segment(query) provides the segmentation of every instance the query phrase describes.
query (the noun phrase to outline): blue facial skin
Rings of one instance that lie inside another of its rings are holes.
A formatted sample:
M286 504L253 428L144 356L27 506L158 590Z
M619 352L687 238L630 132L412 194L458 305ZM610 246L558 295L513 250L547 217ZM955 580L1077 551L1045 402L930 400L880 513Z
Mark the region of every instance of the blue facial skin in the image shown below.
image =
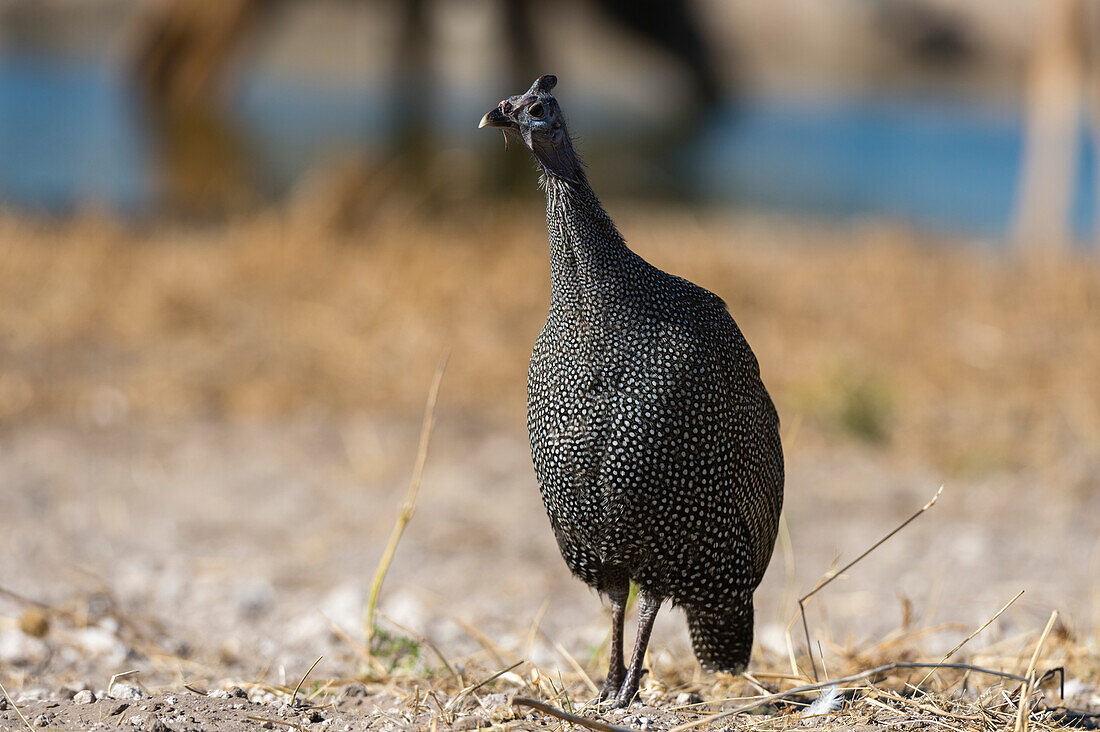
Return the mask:
M503 129L506 135L510 132L517 134L542 166L547 174L580 185L584 180L581 164L576 155L562 114L556 100L550 92L556 83L556 77L545 75L538 78L527 92L504 100L482 118L479 127L491 126Z

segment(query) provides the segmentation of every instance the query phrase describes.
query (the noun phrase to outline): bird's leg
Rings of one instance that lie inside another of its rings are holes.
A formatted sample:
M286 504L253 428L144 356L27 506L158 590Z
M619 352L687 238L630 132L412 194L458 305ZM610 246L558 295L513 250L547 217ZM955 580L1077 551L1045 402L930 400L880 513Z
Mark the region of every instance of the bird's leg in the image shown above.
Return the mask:
M653 625L661 605L661 599L654 596L644 590L639 593L639 612L637 636L630 665L614 702L615 707L628 707L637 693L643 670L642 668Z
M612 605L612 629L610 645L610 654L608 675L597 698L599 702L615 700L626 674L626 669L624 664L623 643L625 614L629 591L629 581L624 579L607 592Z

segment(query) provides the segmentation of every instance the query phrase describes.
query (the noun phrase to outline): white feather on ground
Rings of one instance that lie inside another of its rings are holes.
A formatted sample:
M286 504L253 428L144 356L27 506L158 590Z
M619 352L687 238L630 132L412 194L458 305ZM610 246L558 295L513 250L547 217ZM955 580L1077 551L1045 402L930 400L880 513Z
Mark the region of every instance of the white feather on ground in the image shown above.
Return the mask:
M839 709L843 701L839 688L835 685L824 688L818 698L813 701L809 707L805 709L801 715L802 718L807 718L827 714L835 711Z

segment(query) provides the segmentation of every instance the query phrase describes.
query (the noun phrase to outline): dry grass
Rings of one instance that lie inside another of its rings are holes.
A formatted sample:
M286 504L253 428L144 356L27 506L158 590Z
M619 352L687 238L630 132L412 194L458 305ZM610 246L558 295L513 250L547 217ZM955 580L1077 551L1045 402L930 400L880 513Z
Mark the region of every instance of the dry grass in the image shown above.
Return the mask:
M590 729L710 729L779 730L794 727L829 729L942 728L980 732L1011 729L1096 729L1100 719L1100 661L1094 641L1075 638L1054 619L1044 628L994 643L963 661L925 673L937 660L921 658L919 647L929 628L900 628L876 644L859 649L830 647L830 674L817 683L808 675L809 659L801 654L792 670L786 655L756 648L751 671L740 676L701 673L693 659L650 649L647 675L637 701L629 710L600 710L593 705L593 678L599 679L603 668L581 663L561 649L561 663L548 668L523 660L521 648L501 648L485 638L485 650L470 657L422 663L403 670L399 659L391 672L369 672L355 680L337 679L317 684L309 702L321 706L337 701L348 683L364 683L368 693L400 698L403 711L386 719L418 729L447 727L468 718L465 728L534 729L558 721L544 712L526 708L521 699L530 697L559 710L564 718L588 720ZM1066 699L1060 693L1065 678L1084 680L1087 691ZM834 688L837 701L821 710L809 710L811 703ZM261 685L284 696L288 689ZM799 694L803 685L817 688ZM1026 686L1022 678L1036 679Z
M188 680L167 687L178 695L188 692L203 696L206 703L230 705L212 698L209 689L242 686L253 701L270 706L246 708L252 719L305 730L310 710L319 710L369 729L572 729L547 714L522 707L513 700L530 697L594 724L593 729L630 730L780 730L803 727L830 730L941 729L994 732L1012 729L1096 729L1100 721L1100 653L1095 639L1077 638L1053 616L1047 626L986 644L980 651L958 654L952 661L976 668L942 668L929 675L921 663L936 665L938 653L924 654L931 628L901 626L880 641L856 648L824 644L829 669L818 684L809 676L810 660L800 653L791 664L787 654L757 646L749 673L738 676L702 673L692 657L672 653L658 646L649 650L646 676L635 704L628 710L599 710L592 704L594 680L602 677L604 660L575 658L559 646L559 662L537 664L525 659L530 643L502 647L473 627L469 631L484 644L480 653L449 658L415 634L392 624L376 640L375 663L352 672L347 659L364 656L363 649L348 639L349 656L301 669L287 669L282 682L268 677L225 680L221 670L138 645L158 665L186 667ZM835 689L836 703L811 711L810 704L831 690ZM355 695L371 701L365 708L347 703ZM1060 695L1063 679L1071 682L1071 696ZM802 693L790 692L808 684L823 689ZM1020 677L1037 680L1028 693ZM231 716L223 716L226 729L237 729ZM868 671L881 666L896 666L871 675ZM979 667L1016 678L1008 678L980 671ZM136 622L135 618L119 617L124 626Z
M454 356L441 409L514 415L522 410L526 356L544 315L547 293L545 244L538 213L524 209L447 216L410 226L407 216L380 217L369 231L342 238L293 230L272 214L213 231L156 226L139 232L92 219L58 226L0 219L0 422L47 416L104 421L123 416L271 416L318 408L334 412L381 409L415 414L439 351L450 345ZM788 224L751 217L691 216L672 212L616 211L632 245L653 261L724 295L757 352L788 429L802 439L853 437L966 474L994 468L1056 467L1069 488L1095 486L1100 460L1100 264L1084 258L1042 268L1027 268L992 253L952 249L898 229Z
M493 417L522 411L526 355L544 314L547 292L544 236L534 211L495 210L408 224L408 216L380 217L369 231L345 239L292 229L274 214L211 231L158 225L139 232L94 219L55 225L0 218L0 424L39 419L110 421L124 418L284 416L304 409L418 411L439 353L447 345L453 353L439 408ZM785 421L787 447L838 439L868 440L902 460L929 461L958 472L1027 468L1051 470L1068 491L1095 489L1100 470L1100 264L1084 259L1031 269L986 252L948 248L905 231L877 226L834 227L742 217L628 210L612 209L635 248L658 264L723 294L756 351ZM603 669L598 659L575 659L559 647L561 664L552 669L525 661L532 641L505 648L471 627L484 651L461 659L429 654L414 632L391 628L375 639L374 657L384 665L362 671L368 693L389 694L401 703L378 719L417 729L451 725L464 716L510 728L528 728L542 718L493 700L492 693L523 694L581 714ZM768 730L794 726L1006 730L1020 718L1033 728L1065 726L1051 709L1060 702L1051 684L1021 702L1021 684L960 670L898 670L845 685L841 707L816 718L802 718L806 698L774 700L756 711L722 719L713 727ZM749 676L703 675L693 660L658 649L651 651L640 707L604 716L618 726L666 728L698 720L810 681L808 656L759 648ZM957 653L951 659L1022 675L1061 666L1096 689L1100 677L1097 640L1078 637L1056 622L1041 645L1042 628ZM830 679L897 661L937 661L972 628L952 628L953 640L931 650L924 641L937 629L904 625L878 642L853 646L821 641ZM303 684L312 704L334 703L349 678ZM293 687L258 679L251 686L289 698ZM188 667L190 675L218 680L218 669ZM348 638L348 658L362 657L364 649ZM148 655L184 665L159 648ZM323 663L311 678L327 676Z
M830 647L832 676L819 643L824 679L818 673L804 609L800 613L808 651L798 658L789 622L786 656L757 647L753 670L734 678L720 673L704 679L690 657L648 653L650 673L630 710L602 710L593 699L598 668L586 668L557 643L568 672L559 665L552 672L526 661L542 615L539 611L524 649L503 649L473 627L468 631L484 645L489 661L500 667L506 657L521 659L490 675L474 656L456 665L467 674L471 668L484 679L470 685L435 646L431 646L450 676L441 673L405 678L377 670L384 667L369 651L357 650L376 672L367 679L393 693L402 693L409 710L403 721L420 728L467 723L463 728L529 729L551 720L603 732L661 729L682 732L691 729L781 730L793 726L874 730L896 727L935 727L982 732L1012 728L1017 732L1033 729L1100 728L1100 656L1094 643L1073 637L1054 610L1035 642L1026 637L1023 648L1033 647L1029 660L1019 653L1020 639L990 645L969 663L950 659L993 623L1022 596L1020 592L937 661L921 659L920 641L936 629L902 627L868 649ZM943 491L942 486L929 502L844 567L828 573L799 602L800 606L934 506ZM1067 708L1064 689L1067 673L1093 681L1075 708ZM499 685L510 704L489 704L476 695ZM438 386L438 371L424 423L430 424ZM1057 649L1047 653L1047 642L1056 628ZM422 688L436 705L420 704ZM381 572L387 568L392 555L382 558ZM407 502L400 515L412 513ZM913 674L927 671L918 681ZM423 467L419 459L413 475Z

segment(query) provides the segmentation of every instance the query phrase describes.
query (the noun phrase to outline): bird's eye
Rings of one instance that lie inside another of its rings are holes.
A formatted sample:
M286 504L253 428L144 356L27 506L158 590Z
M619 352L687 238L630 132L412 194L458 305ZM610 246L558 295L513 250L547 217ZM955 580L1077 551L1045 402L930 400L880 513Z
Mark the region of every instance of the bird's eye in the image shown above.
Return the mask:
M528 114L532 117L538 119L542 118L545 114L545 110L544 106L540 103L535 103L531 104L528 108Z

